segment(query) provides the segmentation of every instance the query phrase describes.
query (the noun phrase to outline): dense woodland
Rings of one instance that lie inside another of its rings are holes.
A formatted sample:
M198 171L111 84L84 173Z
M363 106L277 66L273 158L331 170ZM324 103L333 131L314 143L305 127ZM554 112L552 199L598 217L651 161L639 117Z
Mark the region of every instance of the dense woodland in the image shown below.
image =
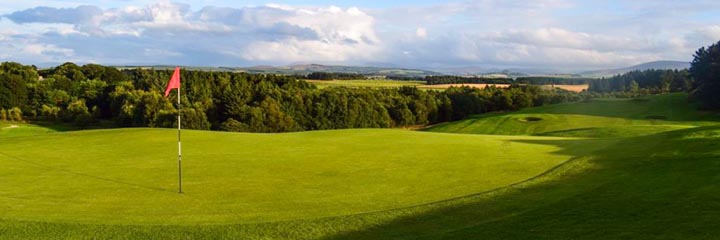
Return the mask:
M528 77L519 77L515 79L499 77L494 78L490 77L475 77L457 76L445 75L443 76L428 76L424 79L428 85L447 84L477 83L480 84L524 84L547 85L581 85L586 84L595 79L587 78L549 77L540 76Z
M594 81L596 79L589 78L567 77L557 77L535 76L529 77L518 77L516 80L517 83L525 84L546 85L581 85L588 84L590 81Z
M424 80L425 80L426 84L430 85L449 84L472 83L485 84L510 84L514 83L513 79L509 78L501 78L479 77L453 76L451 75L444 75L442 76L426 76Z
M652 93L662 93L671 92L688 91L693 88L693 83L690 77L688 70L651 70L641 71L632 71L621 75L617 75L609 78L605 78L594 80L589 82L589 91L598 92L641 92L645 94Z
M703 108L716 110L720 108L720 40L718 42L706 48L705 47L698 49L694 55L694 59L691 63L690 74L694 80L692 87L692 97L700 103Z
M507 89L494 88L478 89L466 87L449 89L445 91L426 91L411 87L392 89L348 88L334 88L318 89L312 84L287 76L223 72L182 71L182 106L183 126L194 129L260 132L279 132L326 129L400 127L429 124L460 119L469 115L492 111L514 110L526 107L580 100L581 95L559 90L546 91L534 86L513 86ZM82 66L66 63L54 68L39 71L33 66L26 66L16 63L7 62L0 65L0 105L5 120L16 120L23 118L53 122L67 122L82 127L103 123L124 127L174 127L178 107L174 102L176 96L174 92L167 99L161 95L172 72L167 70L136 69L119 71L115 68L92 64Z
M470 78L451 76L429 76L425 78L428 84L467 83L510 83L510 88L497 88L493 86L483 89L467 87L452 87L444 91L420 90L414 87L388 88L352 88L336 87L322 89L292 76L228 72L182 71L182 91L180 107L173 101L177 95L166 98L161 95L171 74L171 70L137 69L124 70L93 64L79 66L70 62L50 69L39 70L35 67L9 62L0 63L0 120L19 121L26 119L48 122L65 122L81 127L103 124L122 127L174 127L179 108L185 128L256 132L275 132L351 128L380 128L424 125L461 119L469 115L495 111L507 111L536 106L600 97L631 97L644 94L687 91L705 107L711 109L720 109L720 52L720 41L707 48L697 50L690 70L657 70L635 71L608 78L596 79L551 78L542 77L512 79L504 78ZM588 92L574 93L562 90L544 90L535 85L560 84L579 84L587 81L590 86ZM354 74L341 75L322 73L312 73L313 78L320 79L346 77L356 79Z
M367 77L366 76L362 74L352 73L343 73L323 72L313 72L305 76L300 76L297 78L303 78L313 80L351 80L364 79Z

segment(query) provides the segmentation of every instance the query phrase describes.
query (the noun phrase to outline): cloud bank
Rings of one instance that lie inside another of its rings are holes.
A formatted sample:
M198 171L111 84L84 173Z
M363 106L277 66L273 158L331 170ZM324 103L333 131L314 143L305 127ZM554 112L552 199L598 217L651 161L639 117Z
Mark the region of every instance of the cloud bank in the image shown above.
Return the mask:
M69 61L109 64L172 64L214 66L281 65L299 63L347 64L360 65L388 63L408 67L499 66L518 67L548 67L572 70L622 66L660 59L689 60L697 48L720 40L720 18L716 11L720 5L707 1L698 1L698 7L689 7L685 3L681 9L670 1L653 7L642 1L612 3L611 8L606 1L572 1L554 0L520 1L479 0L466 2L441 2L431 6L378 9L355 7L316 6L312 7L275 4L260 6L197 6L165 1L111 8L100 6L36 7L11 11L0 18L0 60L39 64Z

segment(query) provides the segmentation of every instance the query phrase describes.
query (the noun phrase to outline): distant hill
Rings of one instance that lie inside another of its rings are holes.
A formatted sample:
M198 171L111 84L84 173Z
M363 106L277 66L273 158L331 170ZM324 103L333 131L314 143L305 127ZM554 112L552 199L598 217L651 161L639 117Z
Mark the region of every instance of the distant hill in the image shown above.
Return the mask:
M551 68L493 68L471 67L440 68L432 70L415 69L394 67L352 66L329 65L313 64L303 64L283 66L264 66L242 67L218 67L184 66L185 69L193 70L216 71L245 72L259 74L280 74L293 75L297 74L304 75L314 72L348 73L361 74L368 76L373 75L412 78L422 78L426 76L449 75L474 76L497 77L507 77L512 78L530 76L575 77L588 77L595 78L612 76L636 70L661 69L685 69L690 67L690 63L681 61L655 61L623 68L586 71L575 73L571 73ZM148 65L146 66L116 66L121 69L134 68L174 69L174 66L158 65Z
M417 69L397 68L372 67L368 66L337 66L313 64L307 64L305 65L295 65L275 67L273 66L260 66L244 68L236 68L239 70L251 73L264 73L287 74L308 74L314 72L353 73L367 75L398 76L399 77L424 77L430 75L443 75L437 72Z
M515 67L511 68L503 67L487 67L469 66L467 67L458 67L438 68L432 70L440 72L446 75L473 76L482 76L487 77L491 76L494 77L499 76L511 78L531 76L546 75L551 75L563 72L555 69L539 68L519 68Z
M655 62L650 62L632 66L624 68L587 71L578 74L584 77L606 77L621 74L628 72L637 70L660 69L685 69L690 67L690 63L681 61L653 61Z
M275 66L234 67L210 67L188 66L183 66L183 68L190 70L215 71L244 72L259 74L283 74L290 75L299 74L303 75L315 72L350 73L369 75L389 76L415 78L421 78L430 75L444 75L441 73L425 70L401 68L392 68L361 66L340 66L313 64L307 64L303 65ZM121 69L144 68L165 69L173 69L175 66L157 65L150 66L116 66Z

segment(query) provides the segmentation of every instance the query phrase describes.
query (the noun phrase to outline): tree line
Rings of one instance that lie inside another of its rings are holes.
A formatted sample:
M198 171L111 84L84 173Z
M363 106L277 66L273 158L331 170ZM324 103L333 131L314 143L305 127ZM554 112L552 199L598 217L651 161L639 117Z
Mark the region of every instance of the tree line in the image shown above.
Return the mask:
M7 62L0 65L0 109L12 109L6 113L19 114L33 120L68 123L81 127L110 123L120 127L174 127L178 108L182 116L183 126L192 129L257 132L279 132L347 128L382 128L432 124L461 119L469 115L493 111L517 110L526 107L581 100L582 95L560 90L543 90L539 87L514 85L508 88L485 88L455 87L442 91L426 91L411 87L374 89L370 88L348 88L338 87L319 89L314 85L290 76L226 72L182 71L182 91L180 108L174 103L175 95L167 98L162 96L165 85L172 74L172 70L130 69L121 71L115 68L92 64L80 66L72 63L66 63L51 69L38 70L34 67Z
M509 78L504 78L498 77L494 78L488 77L468 77L462 76L444 75L439 76L427 76L423 79L428 85L451 84L473 83L476 84L510 84L514 83L513 79Z
M638 70L625 73L608 78L597 79L589 82L589 91L600 92L627 92L636 93L641 92L646 94L653 93L662 93L688 91L692 88L693 82L688 70L661 70L652 69L642 71Z
M587 78L575 78L553 77L540 76L524 77L519 77L515 79L500 77L471 77L463 76L443 75L441 76L426 76L425 79L427 85L450 84L461 84L465 83L484 84L513 84L517 83L522 84L547 85L581 85L586 84L595 79Z
M583 85L595 80L596 79L590 78L568 77L559 77L537 76L532 76L530 77L518 77L516 80L517 83L527 84L546 85Z
M720 109L720 41L707 47L702 47L695 52L689 73L695 81L692 83L691 96L692 98L700 103L702 108L715 110Z
M307 75L299 77L311 80L351 80L364 79L367 77L366 76L362 74L352 73L346 73L326 72L313 72Z

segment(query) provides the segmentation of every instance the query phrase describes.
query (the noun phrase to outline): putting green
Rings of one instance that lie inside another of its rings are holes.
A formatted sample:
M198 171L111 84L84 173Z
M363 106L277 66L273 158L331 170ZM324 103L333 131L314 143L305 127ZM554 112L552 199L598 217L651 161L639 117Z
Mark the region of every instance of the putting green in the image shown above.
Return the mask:
M531 178L571 158L571 154L559 154L557 146L528 143L532 140L557 140L561 137L491 136L366 129L275 134L253 134L195 131L184 131L184 194L175 193L177 185L175 131L171 129L116 129L55 133L38 136L6 138L0 143L0 206L2 219L80 223L125 224L221 224L281 221L374 212L429 203L499 188Z

